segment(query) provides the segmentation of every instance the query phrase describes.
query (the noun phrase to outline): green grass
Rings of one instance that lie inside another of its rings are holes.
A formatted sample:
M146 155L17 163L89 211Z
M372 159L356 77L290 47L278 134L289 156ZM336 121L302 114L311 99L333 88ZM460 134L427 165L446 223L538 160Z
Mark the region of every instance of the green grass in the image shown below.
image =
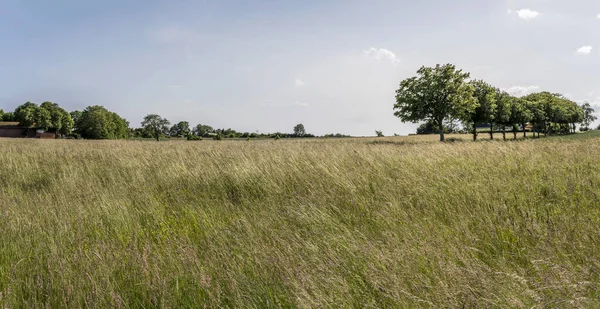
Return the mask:
M597 307L600 300L600 163L600 133L595 131L566 137L518 141L470 142L467 134L460 143L436 143L436 136L349 139L173 142L0 140L0 306L9 308L66 307L174 308L223 307L453 307L494 308Z

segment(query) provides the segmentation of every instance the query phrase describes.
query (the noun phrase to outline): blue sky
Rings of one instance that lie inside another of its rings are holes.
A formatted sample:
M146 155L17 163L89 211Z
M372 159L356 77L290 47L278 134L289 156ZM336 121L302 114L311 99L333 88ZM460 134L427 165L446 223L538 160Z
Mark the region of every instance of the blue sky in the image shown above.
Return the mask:
M73 0L33 1L0 0L0 108L11 110L26 101L54 101L69 110L82 109L89 105L103 105L127 118L135 128L147 113L159 113L173 122L182 120L253 132L291 131L295 124L303 123L309 132L320 134L336 132L355 135L373 135L375 130L383 130L386 135L412 133L416 125L402 123L393 116L394 91L402 79L412 76L420 66L450 63L515 94L546 90L563 93L577 101L588 100L600 110L600 59L596 48L600 48L600 2L589 0L564 1L560 0L498 1L465 0L391 1L376 0L314 1L198 1L186 0L164 1L77 1Z

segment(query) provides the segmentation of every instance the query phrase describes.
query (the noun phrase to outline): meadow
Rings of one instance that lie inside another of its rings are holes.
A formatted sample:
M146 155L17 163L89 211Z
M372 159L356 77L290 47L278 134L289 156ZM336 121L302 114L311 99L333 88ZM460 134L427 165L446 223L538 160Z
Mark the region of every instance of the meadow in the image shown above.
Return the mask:
M471 141L471 135L451 136L457 142L439 143L436 136L336 139L170 142L0 139L0 308L112 307L117 308L285 307L428 308L523 308L600 307L600 132L582 134L515 141Z

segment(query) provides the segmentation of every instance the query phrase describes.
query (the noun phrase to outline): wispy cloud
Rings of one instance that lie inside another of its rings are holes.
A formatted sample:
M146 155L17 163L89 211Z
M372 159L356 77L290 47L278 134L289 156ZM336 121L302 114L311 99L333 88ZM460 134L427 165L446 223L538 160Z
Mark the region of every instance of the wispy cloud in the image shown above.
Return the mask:
M526 20L531 20L537 18L540 14L539 12L528 9L523 9L516 11L516 12L519 18Z
M504 89L509 94L517 97L521 97L532 93L538 92L540 91L540 87L536 85L531 85L529 86L514 86Z
M309 107L309 104L304 102L302 102L296 101L291 104L295 106L305 107Z
M302 79L295 79L295 83L294 81L296 87L302 87L306 84L305 83Z
M593 49L592 46L587 45L579 48L576 52L578 54L585 55L589 55Z
M400 60L394 53L387 49L381 49L373 48L373 47L365 51L365 55L371 58L378 60L386 59L390 60L393 65L396 66L400 64L401 62Z

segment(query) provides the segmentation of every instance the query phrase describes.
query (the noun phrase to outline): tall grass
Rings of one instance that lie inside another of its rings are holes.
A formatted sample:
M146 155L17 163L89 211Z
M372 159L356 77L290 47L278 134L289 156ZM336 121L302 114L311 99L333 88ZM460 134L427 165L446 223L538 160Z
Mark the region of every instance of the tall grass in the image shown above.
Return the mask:
M182 142L0 140L0 307L115 307L119 308L236 307L592 307L600 302L600 156L600 134L588 133L577 138L544 139L514 142L489 142L431 143L422 138L351 139L342 140Z

